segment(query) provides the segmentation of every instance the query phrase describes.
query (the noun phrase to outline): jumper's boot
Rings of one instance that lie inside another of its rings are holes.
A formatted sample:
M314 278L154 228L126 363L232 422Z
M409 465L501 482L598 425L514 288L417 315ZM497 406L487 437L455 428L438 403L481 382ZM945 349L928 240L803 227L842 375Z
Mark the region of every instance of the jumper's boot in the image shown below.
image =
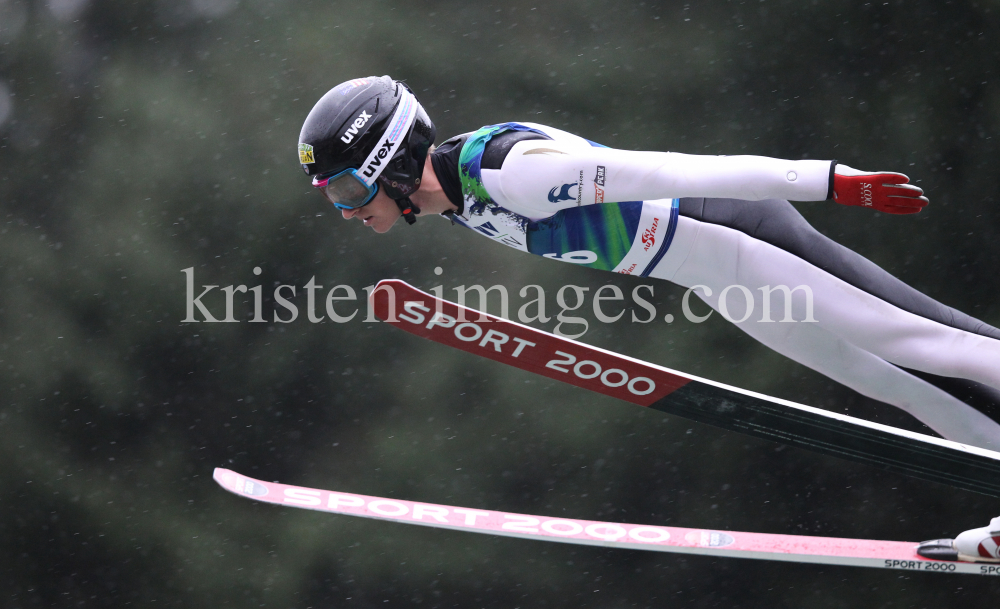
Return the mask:
M918 546L917 553L926 558L941 560L980 562L1000 562L1000 517L992 519L989 526L966 531L960 534L954 539L941 539L925 541Z

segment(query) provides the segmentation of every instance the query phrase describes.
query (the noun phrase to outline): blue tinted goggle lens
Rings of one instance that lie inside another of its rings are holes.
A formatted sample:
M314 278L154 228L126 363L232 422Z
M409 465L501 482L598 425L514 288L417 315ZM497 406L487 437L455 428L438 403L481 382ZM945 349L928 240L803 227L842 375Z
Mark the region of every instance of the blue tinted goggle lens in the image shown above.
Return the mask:
M318 176L313 179L312 185L321 190L325 197L338 208L344 210L356 209L368 204L378 191L377 183L370 186L364 183L358 175L356 169L348 169L331 176Z

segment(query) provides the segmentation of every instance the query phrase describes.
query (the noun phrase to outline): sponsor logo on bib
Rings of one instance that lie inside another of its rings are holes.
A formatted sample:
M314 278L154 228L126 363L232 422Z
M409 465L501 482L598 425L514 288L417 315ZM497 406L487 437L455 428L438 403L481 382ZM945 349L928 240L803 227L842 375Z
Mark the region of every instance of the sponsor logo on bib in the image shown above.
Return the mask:
M605 166L597 166L596 174L594 179L595 189L595 197L594 202L599 204L604 202L604 191L606 171Z
M641 237L641 241L644 245L644 251L648 251L656 242L656 235L658 227L659 218L655 217L654 216L652 224L649 228L644 231Z
M569 194L569 190L579 185L576 183L568 183L561 186L553 187L548 194L548 200L553 203L557 203L563 201L576 199L576 197Z

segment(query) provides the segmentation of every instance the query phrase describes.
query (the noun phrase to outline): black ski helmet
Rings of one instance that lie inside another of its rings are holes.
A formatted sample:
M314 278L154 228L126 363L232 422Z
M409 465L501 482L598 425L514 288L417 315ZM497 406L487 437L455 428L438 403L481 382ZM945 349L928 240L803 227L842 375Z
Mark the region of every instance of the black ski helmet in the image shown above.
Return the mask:
M332 175L350 169L377 174L376 181L399 206L410 224L416 211L408 197L418 189L428 151L435 139L436 129L408 86L387 76L356 79L339 84L324 95L310 111L300 132L298 149L300 162L305 173L311 176ZM393 118L412 110L401 105L414 104L408 133L389 133L390 126L395 131L406 125L393 124ZM378 167L361 167L376 151L383 147L392 151L391 158L376 159ZM391 139L399 142L397 146L386 146Z

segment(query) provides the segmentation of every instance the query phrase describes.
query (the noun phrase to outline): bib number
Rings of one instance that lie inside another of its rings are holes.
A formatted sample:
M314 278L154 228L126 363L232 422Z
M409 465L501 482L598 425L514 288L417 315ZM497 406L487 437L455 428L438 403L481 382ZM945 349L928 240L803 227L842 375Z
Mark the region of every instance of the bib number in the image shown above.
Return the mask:
M580 250L578 251L566 252L561 255L557 253L551 253L543 254L543 257L575 264L590 264L598 261L598 256L595 252L588 250Z

